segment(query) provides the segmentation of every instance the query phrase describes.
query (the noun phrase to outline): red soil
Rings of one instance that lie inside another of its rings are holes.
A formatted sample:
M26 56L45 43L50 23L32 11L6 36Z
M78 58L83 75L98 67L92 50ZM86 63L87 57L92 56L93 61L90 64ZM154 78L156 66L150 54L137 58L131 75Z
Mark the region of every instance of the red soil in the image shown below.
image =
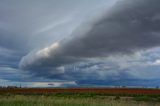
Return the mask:
M72 93L90 93L105 94L143 94L156 95L160 95L160 89L150 89L134 88L9 88L5 89L0 89L0 93L61 93L65 92Z

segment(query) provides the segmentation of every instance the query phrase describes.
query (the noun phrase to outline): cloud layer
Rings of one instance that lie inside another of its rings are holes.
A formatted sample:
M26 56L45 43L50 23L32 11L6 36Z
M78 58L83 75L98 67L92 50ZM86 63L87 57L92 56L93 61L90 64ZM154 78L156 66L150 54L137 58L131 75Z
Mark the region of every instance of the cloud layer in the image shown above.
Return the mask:
M100 58L109 56L114 55L125 55L132 54L138 51L144 50L160 46L160 28L159 30L160 24L160 18L158 17L160 13L159 0L135 0L133 1L123 0L116 3L107 13L102 16L100 16L94 20L88 22L83 24L74 31L69 39L65 39L58 42L54 43L50 46L45 48L38 51L34 51L23 57L20 63L20 66L22 69L38 71L37 73L42 72L48 70L54 73L64 72L58 70L58 67L75 63L82 61L86 61L89 58Z
M106 57L112 55L123 55L135 53L136 51L150 49L148 48L158 47L160 44L160 33L159 29L160 25L160 18L158 17L160 13L159 0L140 0L142 1L137 0L131 1L123 0L116 3L107 13L102 16L100 16L94 20L88 22L83 24L76 30L72 34L71 38L62 40L58 42L54 43L50 46L45 48L38 51L34 51L23 57L20 63L20 67L23 69L32 70L53 71L57 72L57 67L60 67L66 65L75 63L80 61L84 61L88 58Z
M159 0L82 0L46 0L48 1L40 0L16 0L12 1L8 0L0 0L0 80L0 85L18 85L34 87L56 87L61 86L65 87L72 86L89 86L122 85L138 85L155 86L159 85L160 77L160 46L160 13Z

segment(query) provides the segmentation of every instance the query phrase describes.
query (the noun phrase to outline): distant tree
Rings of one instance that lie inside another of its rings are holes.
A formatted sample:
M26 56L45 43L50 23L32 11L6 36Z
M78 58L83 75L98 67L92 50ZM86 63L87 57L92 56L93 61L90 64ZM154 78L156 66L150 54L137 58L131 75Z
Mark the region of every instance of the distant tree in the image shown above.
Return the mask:
M126 88L127 87L123 85L122 88Z
M159 89L159 86L156 86L156 89Z

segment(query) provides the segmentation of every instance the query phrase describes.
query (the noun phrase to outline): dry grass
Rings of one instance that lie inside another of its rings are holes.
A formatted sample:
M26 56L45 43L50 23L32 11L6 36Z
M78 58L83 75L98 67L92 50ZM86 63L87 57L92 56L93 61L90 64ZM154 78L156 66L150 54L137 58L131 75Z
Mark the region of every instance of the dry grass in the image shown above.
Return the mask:
M0 106L160 106L160 103L155 102L137 102L131 99L124 99L115 100L114 97L94 97L96 98L88 97L89 98L83 97L76 97L78 98L72 97L58 97L54 96L36 95L16 95L2 96L1 94L0 99Z

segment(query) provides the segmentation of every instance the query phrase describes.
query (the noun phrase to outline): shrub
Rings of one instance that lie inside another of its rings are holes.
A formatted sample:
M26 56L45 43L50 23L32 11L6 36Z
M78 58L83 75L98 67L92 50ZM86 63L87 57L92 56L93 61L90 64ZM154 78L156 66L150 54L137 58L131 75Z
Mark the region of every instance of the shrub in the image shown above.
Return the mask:
M136 96L135 99L137 101L153 101L155 99L149 96Z
M116 100L120 100L120 96L117 96L113 99Z

